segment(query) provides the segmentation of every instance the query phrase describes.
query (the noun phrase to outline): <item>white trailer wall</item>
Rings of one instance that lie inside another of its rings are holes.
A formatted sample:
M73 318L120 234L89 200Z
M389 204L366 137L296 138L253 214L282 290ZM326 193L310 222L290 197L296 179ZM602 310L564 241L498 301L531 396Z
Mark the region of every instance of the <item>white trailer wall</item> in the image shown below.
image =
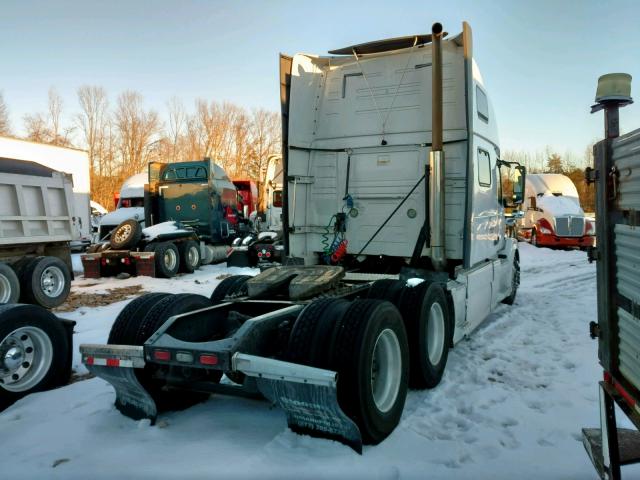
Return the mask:
M32 161L56 170L67 173L72 175L74 196L73 209L74 224L76 229L75 240L83 239L90 240L91 236L90 209L90 169L88 156L86 151L37 143L5 137L0 137L0 157L2 158Z

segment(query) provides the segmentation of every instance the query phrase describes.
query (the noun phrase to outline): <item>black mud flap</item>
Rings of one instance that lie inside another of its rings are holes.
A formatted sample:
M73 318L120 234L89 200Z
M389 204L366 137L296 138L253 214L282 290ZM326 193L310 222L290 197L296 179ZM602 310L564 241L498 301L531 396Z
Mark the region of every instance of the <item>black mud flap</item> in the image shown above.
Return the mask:
M124 367L116 367L92 365L86 365L87 369L93 374L109 382L114 388L116 392L116 398L115 405L118 410L125 415L135 420L145 419L149 419L154 425L157 417L157 407L154 400L140 383L136 377L134 368Z
M257 385L263 395L281 407L286 413L288 425L294 432L306 434L312 436L336 440L350 447L358 453L362 455L362 437L357 425L343 412L338 403L336 388L331 386L317 385L262 378L257 378Z

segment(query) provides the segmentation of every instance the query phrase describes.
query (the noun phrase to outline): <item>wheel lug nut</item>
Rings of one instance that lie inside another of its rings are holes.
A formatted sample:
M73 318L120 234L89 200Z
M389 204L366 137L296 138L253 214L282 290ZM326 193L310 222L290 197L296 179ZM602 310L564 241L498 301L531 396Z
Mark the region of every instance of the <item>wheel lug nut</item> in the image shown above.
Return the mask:
M25 350L25 352L29 354L33 352L33 348L31 347L27 347Z
M28 368L30 365L30 363L25 361L25 362L22 363L22 367L24 368Z
M17 380L19 379L19 375L17 374L13 374L12 377L13 380Z

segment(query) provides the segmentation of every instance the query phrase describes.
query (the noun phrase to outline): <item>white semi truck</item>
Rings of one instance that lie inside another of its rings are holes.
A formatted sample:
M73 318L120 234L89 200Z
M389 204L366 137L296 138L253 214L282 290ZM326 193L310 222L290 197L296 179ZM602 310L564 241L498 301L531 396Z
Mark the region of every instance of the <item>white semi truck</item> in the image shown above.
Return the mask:
M525 190L525 201L522 207L523 216L518 222L518 234L521 238L529 240L535 246L570 248L575 247L586 249L595 245L595 229L594 222L586 216L581 206L577 189L570 178L561 174L529 174L526 179Z
M98 232L98 241L108 236L112 230L125 220L132 219L139 221L144 228L145 211L144 210L144 186L148 181L148 174L145 172L130 176L122 185L119 194L118 203L115 210L106 214L101 217Z
M197 295L147 294L133 301L115 319L107 345L81 345L82 360L91 372L109 381L116 390L116 407L130 417L156 419L159 412L199 402L210 392L266 397L285 410L289 426L295 431L337 439L361 452L363 443L379 443L391 433L400 420L408 388L434 388L444 373L449 349L476 328L502 302L513 303L519 282L519 261L516 240L505 235L503 205L523 202L524 168L501 161L495 116L472 53L471 28L464 22L462 33L446 39L441 24L433 24L432 33L378 41L335 50L328 56L307 55L281 56L280 69L283 134L285 266L267 269L255 277L235 276L223 280L209 298ZM501 199L501 183L517 176L512 197ZM224 372L233 384L219 382Z

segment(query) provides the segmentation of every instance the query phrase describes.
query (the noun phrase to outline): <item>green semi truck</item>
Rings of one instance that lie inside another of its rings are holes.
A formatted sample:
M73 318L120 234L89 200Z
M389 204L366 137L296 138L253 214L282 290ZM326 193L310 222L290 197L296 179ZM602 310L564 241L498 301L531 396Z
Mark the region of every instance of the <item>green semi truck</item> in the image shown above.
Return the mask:
M198 161L167 163L153 162L149 164L148 181L144 190L144 229L138 219L128 219L122 222L109 233L108 240L91 248L91 252L83 256L86 278L110 275L124 271L133 274L142 274L171 278L180 271L189 273L206 264L226 258L227 249L232 240L248 228L246 220L237 209L238 194L235 186L223 169L208 158Z

